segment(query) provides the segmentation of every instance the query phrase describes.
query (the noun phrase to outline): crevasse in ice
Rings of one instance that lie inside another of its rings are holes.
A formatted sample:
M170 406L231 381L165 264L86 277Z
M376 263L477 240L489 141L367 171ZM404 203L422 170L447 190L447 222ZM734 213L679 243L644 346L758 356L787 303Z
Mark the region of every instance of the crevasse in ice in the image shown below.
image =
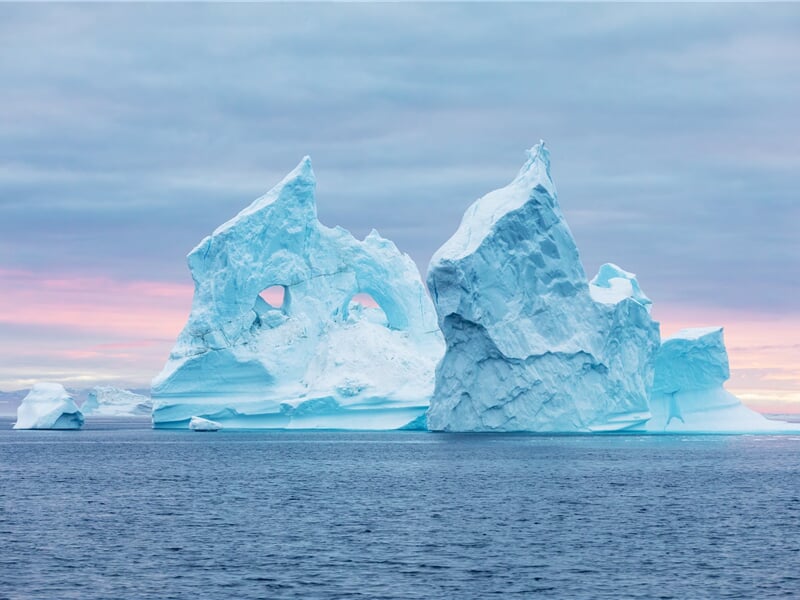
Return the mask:
M130 391L109 386L96 386L89 391L86 402L81 406L81 410L85 416L119 417L136 416L150 416L152 409L152 403L150 398Z

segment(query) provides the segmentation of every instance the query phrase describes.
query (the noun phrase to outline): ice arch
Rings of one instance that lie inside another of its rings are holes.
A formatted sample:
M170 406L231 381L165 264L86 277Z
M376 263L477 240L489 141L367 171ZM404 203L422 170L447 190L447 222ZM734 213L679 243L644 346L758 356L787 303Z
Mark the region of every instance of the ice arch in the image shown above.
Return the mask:
M382 310L386 317L387 326L392 329L402 331L408 329L409 323L407 308L391 294L373 287L369 287L362 289L352 290L345 298L344 302L340 308L344 320L348 320L349 314L350 306L354 299L359 300L367 300L367 303L361 302L366 307L371 307L369 301L372 300L372 306L376 306Z
M329 228L318 222L314 194L315 180L308 157L278 185L204 239L187 257L195 287L192 311L162 373L153 381L153 420L155 427L185 427L193 415L220 422L227 428L313 426L380 429L400 427L422 415L432 394L434 369L444 350L433 307L414 262L374 230L362 241L340 227ZM366 318L346 323L350 300L358 293L369 294L384 311L388 327ZM279 285L284 295L280 309L261 293Z
M257 297L269 307L276 309L282 309L285 313L289 306L289 296L287 288L285 286L277 285L273 285L264 289Z

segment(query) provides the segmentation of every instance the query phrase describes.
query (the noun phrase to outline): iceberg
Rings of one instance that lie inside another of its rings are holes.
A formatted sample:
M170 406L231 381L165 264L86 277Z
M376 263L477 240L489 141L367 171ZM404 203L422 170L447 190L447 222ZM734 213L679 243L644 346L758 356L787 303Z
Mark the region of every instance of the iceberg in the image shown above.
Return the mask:
M108 386L96 386L89 391L87 399L81 407L82 413L86 416L118 417L141 416L149 416L152 411L152 402L149 397L137 394L130 391Z
M201 432L214 432L219 430L223 427L220 423L199 417L194 416L190 419L189 426L190 430Z
M84 416L72 397L60 383L39 382L35 384L17 409L17 420L13 429L54 429L59 430L80 429L84 422Z
M156 428L186 428L193 416L214 420L228 428L294 428L393 429L416 423L426 410L433 390L435 366L445 349L434 309L414 261L374 230L361 242L341 227L329 228L318 222L315 199L315 179L308 156L275 187L205 238L187 257L195 288L191 312L164 368L152 383L153 423Z
M612 431L640 427L650 418L648 392L652 382L655 353L659 346L659 325L650 318L650 304L633 275L612 264L605 265L589 284L574 239L560 209L550 171L549 153L542 141L529 151L529 158L510 185L483 196L467 209L458 230L432 257L427 279L447 348L436 370L435 390L428 413L428 428L439 431L513 431L568 432Z
M684 329L664 340L656 356L655 373L651 396L652 419L646 424L646 430L651 432L742 433L789 431L800 431L800 425L771 420L743 405L737 397L724 389L723 385L729 378L729 365L722 327Z

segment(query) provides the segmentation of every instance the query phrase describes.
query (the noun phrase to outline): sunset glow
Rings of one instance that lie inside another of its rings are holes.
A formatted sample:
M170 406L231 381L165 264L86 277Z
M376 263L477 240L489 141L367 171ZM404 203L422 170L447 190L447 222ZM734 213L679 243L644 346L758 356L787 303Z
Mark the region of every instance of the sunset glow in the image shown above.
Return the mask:
M11 343L2 345L0 359L0 391L27 388L38 380L53 379L75 386L105 382L145 389L153 376L159 372L191 308L193 285L151 281L121 281L99 277L79 277L57 273L39 276L32 272L0 269L0 326ZM655 305L654 317L661 322L662 337L667 337L685 327L723 326L730 360L731 378L725 386L752 407L763 412L782 413L800 413L800 318L772 317L739 311ZM283 299L277 288L268 288L266 295L271 304L279 307ZM357 294L353 300L368 306L378 306L368 294Z
M149 281L118 281L106 278L82 277L54 274L43 277L30 272L3 270L0 275L0 329L6 342L0 351L0 390L24 389L39 380L57 380L69 385L79 385L83 382L112 382L131 387L149 387L149 381L161 368L189 312L193 286Z

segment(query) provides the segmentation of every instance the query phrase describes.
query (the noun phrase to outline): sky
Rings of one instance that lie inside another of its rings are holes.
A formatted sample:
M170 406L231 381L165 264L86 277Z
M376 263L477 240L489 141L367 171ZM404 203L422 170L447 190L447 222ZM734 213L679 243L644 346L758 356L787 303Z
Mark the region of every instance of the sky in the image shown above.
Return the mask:
M359 238L376 228L415 260L424 275L432 253L454 232L467 205L511 180L525 159L525 149L545 138L552 154L552 170L562 206L590 278L604 261L636 272L666 336L685 326L723 325L733 370L728 387L753 407L770 412L800 412L800 4L0 4L0 391L24 388L39 380L56 380L74 388L104 383L142 389L162 367L191 307L192 283L184 257L201 239L279 181L305 154L311 155L318 181L317 200L321 222L346 228Z

